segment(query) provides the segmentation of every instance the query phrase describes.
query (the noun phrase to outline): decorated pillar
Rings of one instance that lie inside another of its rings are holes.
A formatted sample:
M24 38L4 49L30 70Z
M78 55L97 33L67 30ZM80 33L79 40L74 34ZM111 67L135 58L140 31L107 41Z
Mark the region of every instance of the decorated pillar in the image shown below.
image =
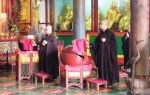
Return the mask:
M92 21L91 26L91 32L98 32L98 0L91 0L91 23Z
M73 15L74 13L73 20L73 39L80 39L85 38L85 0L73 0Z
M136 56L137 53L135 48L136 46L136 41L139 41L144 40L138 44L137 47L139 49L140 53L140 59L136 66L136 70L135 74L138 75L148 75L149 73L149 0L143 0L145 1L137 0L131 0L131 57Z
M73 0L73 15L74 13L73 20L73 39L85 39L85 0ZM80 73L80 87L82 90L83 86L83 67L81 64L80 68L81 72Z
M150 85L149 64L149 27L149 3L150 1L148 0L131 0L131 34L131 38L130 43L131 47L130 56L131 63L129 63L133 65L132 67L131 65L132 71L132 79L130 76L128 80L128 81L130 85L127 86L132 89L131 90L131 91L133 95L137 94L144 95L148 95L148 93L150 93ZM137 57L138 53L137 52L139 51L140 56L139 58ZM134 63L135 65L135 69L132 68L134 68ZM134 72L135 70L135 73L133 73Z
M46 17L45 15L45 22L47 26L48 24L48 0L45 0L45 13Z
M54 18L55 12L54 11L54 7L55 3L54 5L54 0L50 0L50 26L51 24L53 28L53 32L55 29L54 28L54 24L55 20Z

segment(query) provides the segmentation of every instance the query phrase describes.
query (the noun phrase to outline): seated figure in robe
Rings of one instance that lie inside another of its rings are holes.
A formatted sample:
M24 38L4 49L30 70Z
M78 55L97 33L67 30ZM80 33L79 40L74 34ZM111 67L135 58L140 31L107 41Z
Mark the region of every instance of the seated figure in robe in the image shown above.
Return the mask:
M24 23L26 23L30 22L30 0L20 0L20 15L21 13L20 21ZM35 24L39 22L39 13L38 9L40 5L40 1L38 0L32 0L33 4L32 12L33 14L33 24Z
M30 0L20 0L20 12L21 18L20 16L20 21L25 23L30 22Z
M119 21L121 16L121 14L115 2L112 2L112 3L106 14L105 18L108 22L108 28L112 28L112 26L114 23Z
M65 7L61 14L59 15L58 19L58 23L60 26L60 30L71 30L72 28L72 24L73 12L69 4L67 4L69 3L65 4Z
M34 25L38 23L40 20L39 16L39 12L40 0L32 0L33 4L32 12L33 14L33 23Z
M88 18L87 16L85 20L86 30L91 30L91 14Z
M91 20L91 14L88 18L87 16L85 20L86 30L91 30L91 23L92 25ZM98 8L98 24L100 20L100 10Z
M119 28L121 32L122 30L125 31L127 30L130 24L130 0L128 0L127 5L125 9L125 11L124 16L120 19L119 24Z

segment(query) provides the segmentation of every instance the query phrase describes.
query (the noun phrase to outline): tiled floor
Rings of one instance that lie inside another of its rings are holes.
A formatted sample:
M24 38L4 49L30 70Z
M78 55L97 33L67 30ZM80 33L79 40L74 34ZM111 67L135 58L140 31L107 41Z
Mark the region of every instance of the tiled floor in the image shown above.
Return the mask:
M46 82L44 86L39 82L36 84L37 83L32 83L28 80L22 80L20 83L16 81L16 76L15 72L8 72L0 71L0 95L127 95L127 87L124 82L124 79L121 79L121 81L119 85L115 85L113 89L102 89L102 88L98 91L95 90L95 86L93 84L92 86L89 90L85 87L82 89L81 89L77 87L71 87L67 89L59 84L59 78L56 80L52 82Z

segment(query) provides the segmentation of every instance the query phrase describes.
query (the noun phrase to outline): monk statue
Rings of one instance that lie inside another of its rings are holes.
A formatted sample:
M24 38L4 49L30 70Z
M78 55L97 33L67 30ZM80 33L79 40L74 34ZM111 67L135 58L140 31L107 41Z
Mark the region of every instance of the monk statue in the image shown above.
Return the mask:
M130 0L128 0L127 3L124 14L124 16L120 19L119 24L119 30L122 31L126 31L128 28L130 24Z
M112 2L112 3L106 14L105 18L108 22L108 28L112 28L112 25L117 22L119 22L121 15L121 14L115 2Z
M90 16L85 18L85 22L86 28L87 31L91 30L91 14ZM101 21L100 20L100 10L98 8L98 21ZM98 23L99 23L100 22L98 22Z
M20 21L26 23L30 22L30 0L20 0L20 12L21 18L20 16Z
M30 21L30 0L20 0L20 15L21 13L20 21L24 23L29 23ZM32 6L33 4L32 10L33 19L32 17L33 20L33 24L37 24L39 21L39 13L38 9L40 5L40 0L32 0Z
M69 4L67 4L69 3L65 4L65 7L61 14L59 15L58 19L58 23L60 26L60 30L71 30L72 28L72 22L73 16L73 12Z
M40 0L32 0L33 2L33 6L32 10L33 16L33 23L34 25L38 23L40 20L39 16L39 12Z
M85 23L87 32L89 30L91 30L91 14L90 16L85 18Z

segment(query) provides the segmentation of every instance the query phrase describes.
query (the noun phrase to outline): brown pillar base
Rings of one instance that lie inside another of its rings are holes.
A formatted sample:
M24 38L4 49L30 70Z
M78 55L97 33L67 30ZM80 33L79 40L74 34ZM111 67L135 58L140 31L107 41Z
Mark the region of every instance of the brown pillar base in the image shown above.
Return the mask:
M144 78L138 77L140 78L135 77L134 80L134 85L133 92L136 94L143 94L141 95L145 94L143 95L147 94L146 95L150 93L150 78L148 74L148 76ZM126 84L127 84L129 88L129 92L131 89L131 85L132 83L131 78L126 78Z

